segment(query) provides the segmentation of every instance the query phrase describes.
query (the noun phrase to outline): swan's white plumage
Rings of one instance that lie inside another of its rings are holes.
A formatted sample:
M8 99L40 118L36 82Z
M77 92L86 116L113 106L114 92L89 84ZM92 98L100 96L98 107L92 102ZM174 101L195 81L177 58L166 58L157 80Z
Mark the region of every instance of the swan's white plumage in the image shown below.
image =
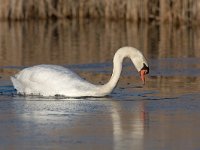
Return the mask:
M15 88L17 89L18 93L30 95L30 94L48 96L62 95L66 95L70 97L75 97L79 94L79 97L88 95L89 97L92 90L93 91L96 87L90 83L86 81L81 78L76 74L70 70L66 68L60 66L54 65L38 65L36 66L30 67L23 70L11 78Z
M11 77L14 87L18 93L29 95L33 94L34 95L53 96L57 95L61 95L69 97L77 97L90 96L99 97L107 95L111 92L116 85L119 79L122 67L122 62L125 57L129 57L132 61L139 72L143 65L144 64L148 66L146 60L141 53L141 52L134 48L130 47L123 47L117 51L114 57L113 61L114 65L112 77L108 83L104 85L94 85L81 78L75 73L68 69L64 67L55 65L39 65L27 68L24 69L17 74Z

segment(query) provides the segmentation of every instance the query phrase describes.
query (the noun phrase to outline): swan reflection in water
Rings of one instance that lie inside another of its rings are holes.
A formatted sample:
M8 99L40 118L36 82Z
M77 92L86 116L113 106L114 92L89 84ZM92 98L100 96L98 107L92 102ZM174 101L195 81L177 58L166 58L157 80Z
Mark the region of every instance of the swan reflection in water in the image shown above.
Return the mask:
M144 129L145 120L147 120L149 116L145 113L144 108L144 104L141 102L134 102L133 105L131 101L127 101L123 102L123 100L119 102L112 101L112 115L111 113L112 118L113 128L114 148L115 150L128 149L133 149L131 148L138 149L142 149L143 145Z
M20 124L23 124L23 135L21 136L31 136L32 140L29 144L34 144L34 139L38 141L46 138L46 142L51 142L49 141L54 140L54 145L47 143L49 147L50 146L54 147L56 143L61 145L65 144L72 145L69 147L76 148L79 146L83 148L90 148L91 143L97 146L102 149L102 144L104 149L130 149L134 147L138 149L143 146L144 126L144 121L145 119L143 113L144 112L143 103L140 101L134 101L116 100L112 97L98 98L74 99L52 99L38 98L29 96L24 98L25 100L18 104L24 106L17 106L15 103L15 107L23 107L22 111L18 117ZM73 147L74 142L79 144ZM21 97L17 97L21 99ZM62 139L61 141L58 139Z

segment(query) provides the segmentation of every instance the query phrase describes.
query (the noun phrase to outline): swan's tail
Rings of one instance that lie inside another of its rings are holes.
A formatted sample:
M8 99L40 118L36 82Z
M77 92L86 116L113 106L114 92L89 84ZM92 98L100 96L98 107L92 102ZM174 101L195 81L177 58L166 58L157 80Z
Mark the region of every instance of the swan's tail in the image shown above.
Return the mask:
M11 80L15 89L17 90L17 93L23 93L23 91L22 87L23 87L19 80L16 80L18 79L14 76L11 76Z

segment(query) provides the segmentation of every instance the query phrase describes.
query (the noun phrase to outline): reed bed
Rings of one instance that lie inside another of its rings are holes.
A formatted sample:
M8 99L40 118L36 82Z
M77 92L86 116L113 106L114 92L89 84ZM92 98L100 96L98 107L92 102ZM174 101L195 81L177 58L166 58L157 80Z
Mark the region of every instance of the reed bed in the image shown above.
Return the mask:
M186 23L197 22L200 18L200 0L0 0L0 20L8 20L6 19L14 20L40 19L55 18L101 18L112 19L116 20L121 19L136 21L150 21L154 20L164 22Z

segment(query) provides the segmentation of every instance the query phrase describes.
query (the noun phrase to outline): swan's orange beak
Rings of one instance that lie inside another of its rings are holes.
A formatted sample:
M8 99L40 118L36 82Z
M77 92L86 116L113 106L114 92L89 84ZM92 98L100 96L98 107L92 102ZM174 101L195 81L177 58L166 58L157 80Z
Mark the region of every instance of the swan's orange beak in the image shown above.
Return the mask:
M145 75L147 74L147 70L142 70L138 73L140 73L140 76L143 83L144 86L145 84Z

